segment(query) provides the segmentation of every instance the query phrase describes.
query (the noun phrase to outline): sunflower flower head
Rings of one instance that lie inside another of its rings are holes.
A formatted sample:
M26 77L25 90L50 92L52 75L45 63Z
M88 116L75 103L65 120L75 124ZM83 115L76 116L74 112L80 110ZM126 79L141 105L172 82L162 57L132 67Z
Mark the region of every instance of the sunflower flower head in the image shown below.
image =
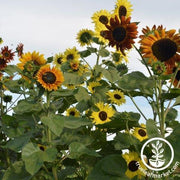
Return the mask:
M3 42L3 40L0 36L0 44L4 43Z
M92 81L93 82L89 82L88 89L92 94L95 93L95 88L102 85L101 84L100 82Z
M78 71L80 65L80 61L78 60L74 60L70 62L70 66L71 68L74 72Z
M147 169L144 164L143 164L141 159L140 159L138 154L135 152L128 152L130 153L126 153L121 156L125 159L125 160L127 164L127 168L126 173L125 173L127 177L131 179L132 178L136 176L138 176L138 179L141 179L142 176L144 176L144 174L139 168L139 166L143 168L143 169Z
M104 102L100 102L95 104L99 110L100 111L95 112L97 111L93 111L91 115L92 120L93 118L93 123L98 124L103 124L111 121L111 119L110 119L115 113L114 109L107 104L102 103Z
M161 75L165 73L166 71L166 67L164 63L159 61L155 62L152 64L152 71L153 71L155 75Z
M136 23L132 23L130 22L131 18L130 17L126 18L124 17L126 16L121 16L121 21L119 20L117 16L114 16L116 17L110 19L110 25L106 25L107 30L102 31L101 35L106 39L109 41L109 45L113 47L116 46L117 51L119 50L121 51L123 55L125 55L124 51L132 48L132 44L136 43L135 42L134 39L137 38L137 34L138 32Z
M77 47L72 47L74 48L69 48L65 50L63 60L64 62L69 61L67 62L75 60L79 60L80 56L80 55L77 49L75 48Z
M148 138L145 124L141 124L141 127L135 127L132 134L134 135L132 136L134 136L141 141L142 141Z
M21 43L19 43L16 48L16 52L18 53L18 57L21 57L23 53L23 49L24 45Z
M77 38L76 38L78 42L80 45L81 46L90 45L92 41L92 36L93 38L94 32L91 30L87 29L83 29L79 31L77 35Z
M3 46L5 47L1 48L1 52L2 58L8 62L11 62L9 61L13 60L14 54L12 51L12 50L9 49L8 46Z
M114 11L114 15L120 16L118 17L120 18L122 16L129 17L131 16L132 8L132 4L127 0L117 0L116 5Z
M112 91L108 91L107 94L108 95L109 99L111 102L112 103L117 104L119 106L126 102L125 98L124 93L119 90L113 90L115 91L110 92Z
M113 52L112 55L112 59L116 65L120 64L124 61L123 60L126 62L128 62L128 58L127 55L124 55L120 52L122 51L115 51L117 52Z
M6 61L3 57L0 56L0 70L2 70L6 67L8 62L7 63L7 59Z
M49 91L56 90L57 90L60 85L61 85L64 80L64 77L62 72L58 69L54 67L51 70L50 65L44 65L46 66L42 66L39 70L37 74L37 80L43 87Z
M41 144L37 144L39 148L41 151L45 151L47 148L47 147Z
M54 57L53 58L53 63L56 67L60 68L58 67L62 67L61 66L64 62L64 57L63 59L64 55L61 53L57 54L56 53Z
M66 116L69 116L80 117L80 113L77 109L73 107L74 108L71 108L67 109L66 114Z

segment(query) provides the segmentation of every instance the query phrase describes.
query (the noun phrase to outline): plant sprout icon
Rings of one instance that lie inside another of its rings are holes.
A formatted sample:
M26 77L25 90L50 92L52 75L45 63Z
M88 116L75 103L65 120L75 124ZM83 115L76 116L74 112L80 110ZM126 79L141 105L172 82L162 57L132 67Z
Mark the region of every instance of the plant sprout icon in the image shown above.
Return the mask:
M157 168L162 167L164 165L165 161L165 159L163 159L164 155L163 156L164 149L162 148L163 144L163 143L158 142L160 141L156 141L156 144L151 143L152 147L153 147L152 151L154 155L152 155L152 159L149 159L150 164L154 167Z

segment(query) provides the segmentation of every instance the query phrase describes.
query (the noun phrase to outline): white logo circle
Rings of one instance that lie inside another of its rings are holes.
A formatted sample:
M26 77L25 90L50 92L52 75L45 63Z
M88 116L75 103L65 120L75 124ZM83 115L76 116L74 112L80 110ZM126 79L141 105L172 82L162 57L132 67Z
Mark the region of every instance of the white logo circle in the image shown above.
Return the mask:
M152 138L147 141L143 146L141 150L141 158L143 163L148 169L156 171L160 171L166 169L168 167L169 167L172 162L174 158L174 151L172 145L165 139L158 137L154 137L156 138ZM145 148L150 142L151 144L153 149L152 148L152 153L155 154L151 156L154 158L155 158L155 160L153 159L149 159L149 161L150 165L149 165L145 162L144 155L144 150ZM163 166L165 163L165 159L161 159L164 157L162 153L164 152L164 150L162 146L163 145L162 141L168 145L170 149L171 153L171 158L169 162L164 166ZM152 142L154 141L157 143L155 144L151 143Z

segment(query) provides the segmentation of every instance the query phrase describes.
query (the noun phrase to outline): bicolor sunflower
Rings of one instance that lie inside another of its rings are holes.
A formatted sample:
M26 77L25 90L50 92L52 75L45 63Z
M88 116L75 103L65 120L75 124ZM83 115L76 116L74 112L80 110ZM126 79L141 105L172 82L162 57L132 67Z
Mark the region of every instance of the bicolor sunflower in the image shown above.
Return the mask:
M71 108L67 109L66 114L66 116L69 116L80 117L80 113L77 109L73 107L74 108Z
M77 49L75 48L77 47L72 47L74 48L69 48L65 50L63 60L64 62L68 61L79 60L80 56L80 55Z
M46 66L42 66L39 70L37 74L37 80L43 87L44 88L48 90L48 91L57 90L60 85L61 85L64 80L64 77L62 72L58 69L54 67L51 70L50 65L44 65Z
M137 27L136 23L132 23L130 22L131 18L130 17L126 18L123 16L121 16L121 21L119 20L117 16L114 17L116 18L111 18L110 21L110 25L106 25L106 28L109 30L102 31L101 35L106 39L108 39L109 43L109 45L113 47L116 46L116 49L121 51L123 55L125 55L124 51L132 48L132 44L136 43L135 42L134 39L137 38L137 32L138 34Z
M115 113L114 109L107 104L102 103L104 102L100 102L95 104L99 110L100 111L95 112L97 111L93 111L91 115L92 120L93 118L93 123L98 124L103 124L111 121L111 119L110 119Z
M126 100L124 94L124 93L119 90L115 90L113 91L109 91L108 90L107 95L110 97L108 98L111 102L112 103L116 104L120 106L122 104L126 102Z
M45 64L46 62L46 61L43 54L39 54L39 52L34 51L31 53L32 52L28 52L24 54L23 53L20 59L18 60L21 62L16 65L22 70L24 70L26 64L28 63L30 66L31 62L33 65L40 66ZM30 68L31 70L31 67Z
M81 46L90 45L92 41L92 36L93 38L94 32L91 30L87 29L83 29L79 31L77 35L77 38L76 38L78 42L80 45Z
M2 58L8 62L11 62L9 61L13 60L14 55L14 51L13 53L12 50L9 49L8 46L3 46L5 47L1 48L1 52Z
M126 173L125 173L127 177L131 179L132 178L136 176L138 176L138 179L141 179L144 175L142 171L140 171L139 166L144 169L146 170L146 168L139 156L136 152L128 152L130 153L126 153L121 156L125 159L125 160L127 164L127 168Z
M141 141L142 141L148 138L146 129L146 125L145 124L141 124L141 127L136 127L134 128L132 133L133 135L134 136Z
M88 89L92 94L95 92L95 87L101 86L101 83L100 82L92 81L93 82L89 82Z
M132 8L132 4L127 0L117 0L116 5L114 11L114 15L116 15L120 17L122 16L129 17L131 16L131 13L133 9Z
M141 45L140 48L142 52L143 57L148 59L148 63L150 64L153 62L159 61L164 62L167 66L167 64L171 64L173 66L175 62L173 58L176 54L180 52L180 34L175 32L177 31L175 30L164 31L166 30L164 29L160 29L162 30L155 30L154 33L149 35L145 38L144 38L140 41Z
M56 53L54 57L53 58L53 64L57 67L59 68L64 62L63 57L65 56L61 53L57 54Z

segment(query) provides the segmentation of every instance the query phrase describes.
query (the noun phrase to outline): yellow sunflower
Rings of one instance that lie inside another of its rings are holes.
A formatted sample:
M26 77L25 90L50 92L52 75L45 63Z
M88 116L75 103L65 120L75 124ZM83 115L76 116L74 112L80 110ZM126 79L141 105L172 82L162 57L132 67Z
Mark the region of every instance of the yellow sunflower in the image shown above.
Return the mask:
M93 38L94 32L91 30L87 29L83 29L79 31L77 35L77 38L76 38L78 42L80 45L81 46L90 45L92 41L92 36Z
M119 90L114 90L113 92L109 91L108 90L107 94L109 97L109 101L110 99L111 103L116 103L114 104L120 105L126 102L125 98L124 93Z
M92 112L91 117L93 119L93 123L98 124L103 124L111 121L110 119L114 114L115 113L114 109L107 104L102 103L104 102L100 102L96 104L95 104L99 109L99 111L98 112L94 111Z
M124 17L126 16L121 16L121 22L117 16L114 16L116 17L110 19L110 25L106 24L106 27L107 29L101 32L101 35L106 39L109 41L109 45L113 47L116 46L116 49L121 51L123 55L125 55L124 51L132 48L132 44L136 43L135 42L134 39L137 38L137 34L138 32L136 23L132 23L130 22L131 18L130 17L126 18Z
M71 90L75 89L75 85L71 84L63 84L67 89L71 89Z
M57 54L56 53L54 57L53 58L53 63L56 67L60 67L64 62L63 57L65 56L61 53Z
M41 67L37 74L37 80L43 87L49 91L53 90L57 90L58 88L58 86L60 86L64 80L64 77L61 71L58 69L54 67L51 70L50 65L46 65Z
M4 43L3 42L3 40L0 36L0 44Z
M64 62L69 61L75 60L79 60L80 56L80 54L79 54L77 49L75 48L77 47L72 47L74 48L70 48L66 49L65 53L64 51L64 56L63 60Z
M141 45L140 48L142 52L143 57L148 59L148 63L150 64L157 61L165 62L165 64L174 64L174 62L173 57L180 52L180 35L179 33L175 34L176 30L173 30L165 31L165 29L161 29L160 31L156 30L155 29L154 34L151 34L144 38L140 41Z
M73 60L70 62L70 66L71 68L74 72L78 71L80 65L80 61L78 60Z
M79 117L80 116L80 112L75 108L69 108L68 110L67 108L66 115L66 116L70 116Z
M117 0L114 12L114 15L116 15L120 17L122 16L129 17L131 16L131 13L133 9L132 8L132 4L127 0Z
M43 54L39 54L39 52L34 51L31 53L32 52L28 52L24 54L22 54L22 57L18 60L22 63L18 63L17 66L22 70L23 70L25 65L26 65L27 62L31 62L30 63L32 62L33 64L38 66L43 65L47 62L46 61Z
M112 60L116 63L114 64L118 64L117 65L122 63L124 59L125 62L128 62L128 59L127 54L125 55L122 54L121 51L115 51L117 52L113 52L112 55Z
M39 148L41 151L45 151L47 148L47 147L41 144L37 144Z
M91 93L94 93L95 91L95 87L101 86L101 83L100 82L92 81L93 82L89 82L88 89Z
M130 153L126 153L121 156L125 159L125 160L127 163L127 169L126 173L125 173L127 177L131 179L132 178L135 176L138 176L138 179L141 179L144 175L142 171L140 171L139 166L140 164L140 167L146 170L147 169L144 164L143 164L141 160L136 152L128 152Z
M141 124L141 127L136 127L134 128L132 133L133 135L134 136L141 141L142 141L148 138L145 124Z

